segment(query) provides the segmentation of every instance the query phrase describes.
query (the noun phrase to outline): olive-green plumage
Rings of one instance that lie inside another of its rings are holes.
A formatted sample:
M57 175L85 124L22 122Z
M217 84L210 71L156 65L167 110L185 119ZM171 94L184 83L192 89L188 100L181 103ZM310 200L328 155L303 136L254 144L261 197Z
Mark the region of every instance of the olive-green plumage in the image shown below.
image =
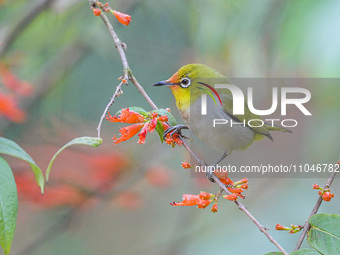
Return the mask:
M215 84L232 84L229 79L213 69L203 64L188 64L179 69L172 77L165 81L154 84L157 86L166 85L170 87L176 100L177 107L183 119L193 133L201 140L213 149L225 152L228 154L233 150L241 150L245 149L254 141L260 140L265 137L269 137L273 141L270 131L274 131L291 132L281 127L273 127L265 124L261 126L261 117L250 112L245 99L244 111L244 115L233 115L233 100L232 93L227 89L216 89L215 93L213 88ZM228 125L217 125L213 128L213 123L214 119L224 119L229 122L246 123L245 126L238 124L232 126ZM208 94L207 99L207 115L201 115L201 98L202 94ZM260 120L258 121L252 121L252 126L259 126L257 127L251 127L247 124L249 120Z

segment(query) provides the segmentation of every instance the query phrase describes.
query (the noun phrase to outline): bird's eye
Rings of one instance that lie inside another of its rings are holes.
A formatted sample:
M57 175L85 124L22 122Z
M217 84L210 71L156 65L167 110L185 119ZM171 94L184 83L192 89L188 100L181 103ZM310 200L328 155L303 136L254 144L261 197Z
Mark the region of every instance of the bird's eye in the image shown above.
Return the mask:
M191 84L191 80L189 78L185 77L186 78L182 78L180 82L180 86L183 88L188 88Z

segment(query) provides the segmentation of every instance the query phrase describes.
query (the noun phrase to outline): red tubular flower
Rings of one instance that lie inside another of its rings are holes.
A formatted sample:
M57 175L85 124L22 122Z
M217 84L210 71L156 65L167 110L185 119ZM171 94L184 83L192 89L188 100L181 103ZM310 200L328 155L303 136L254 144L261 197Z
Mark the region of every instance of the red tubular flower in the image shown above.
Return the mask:
M215 203L212 208L211 211L215 213L216 211L217 213L218 209L217 203Z
M163 122L164 122L168 121L168 117L169 116L166 115L158 117L158 119L156 120Z
M167 135L165 141L168 144L173 146L173 147L177 144L179 146L181 146L183 142L181 141L180 137L177 133L172 135L168 134Z
M101 10L96 8L95 8L92 10L94 15L96 16L100 16L101 14Z
M248 183L248 179L246 178L244 178L238 181L233 183L234 187L235 186Z
M149 130L150 123L148 122L145 124L144 125L140 134L138 134L139 138L138 143L140 144L144 144L145 142L145 140L147 133L150 129Z
M246 183L247 184L243 184L239 187L242 189L248 189L248 184Z
M211 199L212 196L213 195L206 192L200 192L199 197L201 197L199 198L203 200L207 200Z
M114 10L111 10L112 13L117 19L121 24L128 26L130 24L131 20L131 16L124 13L119 12Z
M185 194L183 194L183 201L181 202L177 202L177 203L175 202L171 203L171 205L176 206L193 206L197 204L200 200L200 199L199 195Z
M152 118L150 122L149 130L150 134L151 132L152 134L155 129L157 124L157 118L158 114L154 112L152 114Z
M279 224L276 224L275 229L278 230L290 230L290 228L283 226Z
M239 188L231 188L227 187L228 190L232 193L238 193L239 194L243 192L243 190Z
M115 122L132 123L140 123L144 121L144 117L142 114L129 110L129 108L123 109L125 108L123 108L120 115L118 116L111 116L109 111L107 117L106 115L106 119L111 122Z
M191 164L186 161L183 161L181 167L182 165L182 168L186 169L191 168Z
M211 200L199 200L197 204L198 208L202 209L207 207L211 202Z
M330 201L334 196L335 195L329 192L324 192L324 194L322 196L323 200L326 201Z
M129 139L135 135L141 130L144 125L144 123L140 123L121 128L119 131L121 134L122 135L118 138L117 139L115 135L113 138L113 140L112 138L114 144L117 144L121 142L125 141Z
M234 193L235 194L226 195L222 196L226 199L232 201L236 201L238 196L238 194Z
M320 189L319 185L315 183L313 186L313 189Z
M220 179L223 184L228 185L233 184L233 181L229 178L220 178Z

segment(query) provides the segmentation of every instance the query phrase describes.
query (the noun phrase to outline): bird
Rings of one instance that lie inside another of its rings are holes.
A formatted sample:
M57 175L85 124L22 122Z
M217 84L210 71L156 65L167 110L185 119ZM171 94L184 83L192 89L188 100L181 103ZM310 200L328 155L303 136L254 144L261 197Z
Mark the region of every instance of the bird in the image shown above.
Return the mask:
M181 134L181 129L188 129L207 146L216 151L223 153L221 157L217 160L216 165L229 155L233 151L245 150L255 141L259 141L266 137L273 141L270 131L292 132L290 130L263 122L261 117L251 112L245 102L244 107L244 115L238 115L233 114L233 96L230 90L223 88L214 88L216 83L221 84L232 84L231 80L217 71L203 64L192 63L182 67L167 80L157 82L152 86L169 86L175 99L177 108L183 120L186 125L178 125L167 129L163 135L177 133ZM206 98L206 114L202 114L202 94L209 94ZM224 120L224 123L234 123L234 125L222 124L214 125L214 120ZM207 177L212 181L212 173L207 173ZM253 123L249 124L250 119Z

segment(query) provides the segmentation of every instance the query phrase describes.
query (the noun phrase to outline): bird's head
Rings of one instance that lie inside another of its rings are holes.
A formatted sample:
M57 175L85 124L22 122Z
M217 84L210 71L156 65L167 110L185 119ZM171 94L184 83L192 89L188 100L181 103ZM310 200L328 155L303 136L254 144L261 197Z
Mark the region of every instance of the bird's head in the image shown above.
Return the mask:
M225 77L213 69L205 65L201 64L189 64L182 67L167 80L161 81L152 86L169 86L172 91L175 98L178 109L182 110L186 110L190 105L190 101L195 102L202 94L207 93L207 88L211 89L213 87L205 82L207 79L218 78L225 78Z

